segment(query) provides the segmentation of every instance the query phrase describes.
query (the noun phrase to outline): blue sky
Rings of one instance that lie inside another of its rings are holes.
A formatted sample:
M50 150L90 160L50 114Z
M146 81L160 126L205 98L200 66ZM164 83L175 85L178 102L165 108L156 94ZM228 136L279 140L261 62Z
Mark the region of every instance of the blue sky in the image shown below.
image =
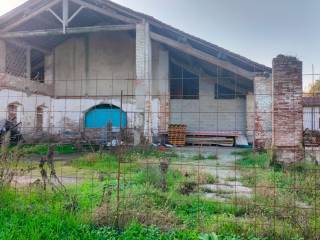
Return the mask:
M318 17L320 10L320 0L314 0L215 0L115 0L113 1L133 9L153 16L164 22L232 51L271 67L272 58L281 53L295 56L304 62L304 73L311 73L311 67L313 63L316 72L320 72L320 32L318 28ZM0 7L0 14L4 13L17 5L25 1L23 0L1 0Z

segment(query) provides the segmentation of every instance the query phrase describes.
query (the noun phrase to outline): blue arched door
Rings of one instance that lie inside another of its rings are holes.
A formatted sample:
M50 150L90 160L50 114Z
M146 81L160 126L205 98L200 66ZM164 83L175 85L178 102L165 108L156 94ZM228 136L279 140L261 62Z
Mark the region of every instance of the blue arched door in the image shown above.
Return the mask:
M112 105L99 105L92 108L86 113L85 118L85 128L93 129L100 128L106 128L109 121L113 122L112 123L112 127L115 128L120 128L121 109ZM122 112L122 127L126 127L127 123L127 115L123 110Z

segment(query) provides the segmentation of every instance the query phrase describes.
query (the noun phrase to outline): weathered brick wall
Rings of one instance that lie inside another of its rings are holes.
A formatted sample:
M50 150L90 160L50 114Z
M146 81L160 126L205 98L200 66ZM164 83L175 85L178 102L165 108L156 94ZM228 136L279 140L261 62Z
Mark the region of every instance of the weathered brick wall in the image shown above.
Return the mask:
M271 147L272 137L272 79L268 74L264 75L263 74L255 77L254 82L254 89L255 107L254 132L254 147L256 150L267 149Z
M273 61L273 130L272 141L275 154L276 160L280 162L289 163L299 161L303 159L303 150L302 146L303 136L303 115L302 92L302 62L296 58L282 55L278 55Z

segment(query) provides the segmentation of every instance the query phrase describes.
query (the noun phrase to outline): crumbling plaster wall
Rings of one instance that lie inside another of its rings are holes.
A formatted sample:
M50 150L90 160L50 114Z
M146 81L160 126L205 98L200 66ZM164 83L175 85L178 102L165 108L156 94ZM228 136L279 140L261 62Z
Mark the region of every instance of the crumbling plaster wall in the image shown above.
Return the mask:
M105 83L105 92L99 90L99 94L96 95L96 90L91 92L91 96L82 90L88 89L86 84L90 85L93 81L83 79L85 63L83 50L86 39L82 38L72 38L62 44L51 54L46 56L45 63L45 82L48 83L55 81L55 95L52 97L24 92L24 88L19 91L2 89L0 92L1 99L7 100L1 102L0 106L1 112L0 119L5 119L7 106L11 102L21 103L23 107L23 112L21 113L24 133L29 134L35 132L35 124L36 108L41 105L46 107L48 114L44 124L44 131L53 134L58 134L65 131L80 132L84 130L83 120L86 111L95 106L101 104L111 104L120 107L120 91L123 90L124 95L122 109L127 113L128 127L134 129L135 127L135 115L139 112L135 99L133 89L137 81L130 74L135 71L135 59L125 63L121 66L113 67L111 62L107 68L103 63L103 58L110 55L102 53L99 55L98 50L92 55L102 59L91 70L91 75L94 72L101 72L97 75L103 76L105 70L107 75L112 72L113 76L116 76L115 72L122 73L116 78L123 78L127 83L126 87L120 79L114 79L113 84L114 91L107 86L110 79L99 79ZM163 107L168 105L168 92L169 54L167 50L159 44L154 42L152 49L152 81L151 101L152 121L152 132L157 133L161 127L163 129L166 122L162 119L164 115L168 116L168 110L161 110ZM119 58L126 58L124 55ZM125 45L120 48L125 48Z
M122 90L124 96L129 95L131 97L124 97L124 101L131 106L135 105L135 109L134 113L136 120L135 127L145 128L144 132L152 130L146 134L157 134L160 129L166 128L169 119L168 114L168 91L169 55L168 51L156 42L152 42L152 53L147 49L151 47L151 40L147 37L148 29L144 28L148 24L141 24L137 26L137 40L128 33L99 33L91 34L86 37L77 37L67 40L56 48L52 54L46 56L46 74L45 72L46 84L55 80L55 97L73 97L77 96L88 97L103 97L120 101L120 95ZM150 102L146 101L146 97L150 97ZM146 61L146 56L149 56L150 60ZM147 115L147 119L139 115ZM134 112L131 108L129 111ZM151 91L147 91L150 87Z
M35 132L36 118L36 108L39 106L43 106L46 114L50 109L50 97L45 96L41 95L28 95L24 92L16 91L12 90L2 89L0 92L0 110L1 108L0 115L0 120L7 119L7 114L8 114L7 110L9 104L16 104L18 107L17 117L18 116L17 122L22 122L22 131L27 134ZM48 115L44 114L43 131L49 131L50 124Z
M43 131L52 134L60 134L67 131L80 133L84 131L84 124L83 120L86 112L93 107L100 104L111 104L120 108L120 103L119 99L102 98L92 99L57 99L41 95L32 94L28 96L26 93L18 91L4 89L0 91L0 99L4 99L0 103L0 119L7 119L7 106L12 103L19 104L18 114L20 116L18 120L22 122L22 132L29 135L35 133L36 119L36 108L40 106L44 107L45 112L43 126ZM129 128L133 128L134 113L136 110L134 105L129 103L123 102L123 111L127 112L127 123Z

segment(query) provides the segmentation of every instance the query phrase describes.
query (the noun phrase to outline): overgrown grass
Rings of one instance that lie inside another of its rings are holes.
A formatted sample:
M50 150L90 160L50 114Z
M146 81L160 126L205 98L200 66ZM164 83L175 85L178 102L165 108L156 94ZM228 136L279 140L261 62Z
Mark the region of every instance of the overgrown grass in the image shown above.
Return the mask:
M239 155L239 160L236 162L242 167L252 168L256 167L263 168L265 169L269 167L271 163L271 158L270 153L266 152L260 153L256 153L251 150L245 150L247 151L235 152L234 155Z
M287 166L282 166L279 164L272 163L269 153L254 153L247 151L240 154L240 159L238 163L242 168L242 181L248 186L254 189L255 192L254 201L249 199L243 199L241 204L247 207L248 217L255 219L256 222L264 222L265 226L258 227L260 234L278 239L320 239L319 232L313 230L320 227L320 221L318 221L320 215L320 211L316 208L316 199L320 197L320 193L317 188L320 183L318 176L320 168L312 163L303 162L294 164Z
M237 198L235 202L220 202L204 198L200 189L201 184L214 184L219 180L214 176L190 169L185 173L171 166L165 176L161 175L159 164L160 159L169 160L176 157L174 152L166 153L147 148L134 150L124 153L120 163L120 183L117 179L117 172L119 165L119 160L116 155L109 153L98 153L85 155L68 163L74 169L84 169L92 172L93 178L67 187L68 195L76 197L76 211L69 211L70 200L65 195L42 190L36 187L0 190L0 239L161 239L165 240L222 239L228 240L241 239L297 239L301 237L310 238L310 229L319 226L320 220L316 212L303 215L304 212L295 211L293 198L306 202L315 203L312 199L318 197L311 188L316 187L307 174L310 169L305 165L295 166L285 172L269 168L270 162L265 155L253 155L249 152L242 154L238 164L244 169L243 180L247 186L260 187L254 200ZM297 184L296 179L297 175L302 184L311 184L310 188L288 190ZM302 230L297 227L297 221L301 226L305 220L307 226ZM96 173L102 173L106 176L101 179L96 178ZM162 190L163 176L167 185L166 190ZM193 188L186 194L180 188ZM274 204L278 204L286 209L276 208ZM118 192L120 198L118 203L117 196ZM295 175L291 174L294 170Z
M24 145L21 150L25 154L33 154L42 155L46 155L48 151L48 144L35 144L33 145ZM69 154L76 153L77 151L76 147L74 145L70 144L64 144L62 145L56 145L55 148L55 152L61 154Z

